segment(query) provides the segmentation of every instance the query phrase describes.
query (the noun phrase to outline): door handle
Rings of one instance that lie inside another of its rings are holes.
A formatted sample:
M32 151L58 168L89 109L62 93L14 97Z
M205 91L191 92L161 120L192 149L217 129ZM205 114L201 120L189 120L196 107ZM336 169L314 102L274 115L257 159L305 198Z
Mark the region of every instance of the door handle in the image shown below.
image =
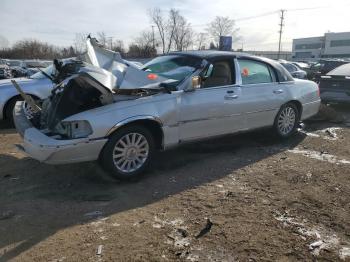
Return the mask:
M233 93L231 94L225 95L224 99L225 98L227 100L233 99L237 99L238 97L238 95L236 95Z
M282 89L277 89L279 90L274 90L273 93L276 94L280 94L284 92Z

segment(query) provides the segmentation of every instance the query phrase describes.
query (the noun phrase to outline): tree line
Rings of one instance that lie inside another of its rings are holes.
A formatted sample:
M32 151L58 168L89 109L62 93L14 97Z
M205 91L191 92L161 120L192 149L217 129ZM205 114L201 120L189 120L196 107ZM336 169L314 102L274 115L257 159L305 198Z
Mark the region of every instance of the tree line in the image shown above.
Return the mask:
M172 9L165 11L159 8L155 8L148 11L148 15L152 28L142 30L129 44L126 48L123 41L124 40L109 38L105 32L98 32L92 36L96 37L100 45L104 47L121 53L122 56L128 58L143 58L156 56L158 52L165 54L171 51L182 51L192 49L217 49L219 46L219 40L221 36L231 36L237 40L237 34L238 30L235 26L234 20L228 17L217 16L214 20L207 24L205 29L200 32L196 32L191 24L181 12L176 9ZM82 54L86 51L86 43L87 33L77 33L72 46L64 47L60 47L34 39L25 39L17 42L10 48L5 48L0 51L0 58L19 59L47 59L73 57Z

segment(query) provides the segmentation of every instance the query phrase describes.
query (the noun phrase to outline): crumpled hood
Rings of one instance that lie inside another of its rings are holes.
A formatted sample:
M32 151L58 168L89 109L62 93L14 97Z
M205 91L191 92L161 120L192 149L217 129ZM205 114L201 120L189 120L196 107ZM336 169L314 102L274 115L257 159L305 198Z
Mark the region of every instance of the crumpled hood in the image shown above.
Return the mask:
M117 89L128 89L149 88L155 84L168 80L169 79L159 76L153 77L149 77L150 73L142 70L122 59L119 53L100 47L95 39L89 38L87 41L87 59L89 63L93 65L93 67L88 67L82 68L81 71L88 74L99 82L111 92Z

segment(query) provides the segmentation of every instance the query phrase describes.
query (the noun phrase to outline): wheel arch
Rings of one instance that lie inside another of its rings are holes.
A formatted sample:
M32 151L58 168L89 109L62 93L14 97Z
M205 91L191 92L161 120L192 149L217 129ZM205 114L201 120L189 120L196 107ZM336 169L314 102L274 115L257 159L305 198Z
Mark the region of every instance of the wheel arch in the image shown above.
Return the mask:
M303 109L302 104L300 101L296 100L291 100L289 101L285 104L290 103L292 103L297 107L299 115L299 119L301 119Z
M122 128L127 126L134 125L140 125L146 128L151 131L155 140L157 150L158 149L162 149L164 148L164 144L163 142L164 138L164 134L162 126L163 126L161 121L159 118L152 116L139 116L135 117L129 118L119 122L110 129L105 137L109 137Z
M19 100L23 100L23 99L20 94L13 96L6 101L3 108L2 113L3 111L3 118L5 119L7 118L6 113L9 106L13 101ZM40 97L37 96L33 94L27 93L25 94L30 96L35 100L40 100Z

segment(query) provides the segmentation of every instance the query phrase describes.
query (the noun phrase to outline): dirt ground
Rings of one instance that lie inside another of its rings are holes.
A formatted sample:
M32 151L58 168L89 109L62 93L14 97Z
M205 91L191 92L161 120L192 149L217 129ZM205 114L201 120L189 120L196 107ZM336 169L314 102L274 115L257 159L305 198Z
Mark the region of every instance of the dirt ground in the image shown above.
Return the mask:
M281 142L270 137L268 132L259 132L222 138L185 146L160 154L153 168L142 180L132 183L123 183L107 179L96 163L56 166L42 164L18 152L13 145L21 141L15 130L3 126L0 130L0 261L238 261L350 261L350 108L337 108L347 119L341 123L326 121L307 122L304 130L288 141Z

